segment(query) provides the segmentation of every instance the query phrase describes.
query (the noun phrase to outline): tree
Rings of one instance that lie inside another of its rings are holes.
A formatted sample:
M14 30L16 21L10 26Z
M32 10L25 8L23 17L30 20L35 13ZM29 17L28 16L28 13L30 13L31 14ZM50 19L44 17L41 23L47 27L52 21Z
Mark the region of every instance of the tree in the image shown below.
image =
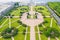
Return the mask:
M15 7L18 7L19 5L19 3L17 1L15 4Z
M44 28L43 32L45 36L53 38L58 37L60 36L59 34L60 34L58 30L55 28L54 28L46 27L48 28Z
M11 28L6 28L1 34L2 37L5 38L11 38L12 36L16 36L18 33L18 29L17 29L13 27Z

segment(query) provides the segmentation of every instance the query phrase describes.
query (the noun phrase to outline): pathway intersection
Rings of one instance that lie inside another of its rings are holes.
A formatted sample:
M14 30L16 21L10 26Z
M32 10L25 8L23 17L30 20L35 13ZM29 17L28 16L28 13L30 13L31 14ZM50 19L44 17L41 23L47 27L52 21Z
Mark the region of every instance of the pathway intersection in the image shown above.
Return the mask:
M37 19L33 19L33 14L34 16L36 12L33 10L33 6L30 6L30 9L29 14L31 15L31 19L28 19L27 17L27 13L24 13L21 17L21 19L22 23L23 23L30 26L30 40L36 40L35 37L36 36L35 33L35 26L43 22L44 20L43 21L43 16L39 13L37 13Z

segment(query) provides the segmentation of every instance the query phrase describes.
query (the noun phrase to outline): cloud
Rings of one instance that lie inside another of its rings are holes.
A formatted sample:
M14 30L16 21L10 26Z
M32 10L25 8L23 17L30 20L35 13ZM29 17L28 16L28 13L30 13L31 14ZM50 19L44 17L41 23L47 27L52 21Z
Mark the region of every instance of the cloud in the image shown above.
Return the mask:
M0 2L13 2L11 1L16 2L29 2L29 0L0 0Z

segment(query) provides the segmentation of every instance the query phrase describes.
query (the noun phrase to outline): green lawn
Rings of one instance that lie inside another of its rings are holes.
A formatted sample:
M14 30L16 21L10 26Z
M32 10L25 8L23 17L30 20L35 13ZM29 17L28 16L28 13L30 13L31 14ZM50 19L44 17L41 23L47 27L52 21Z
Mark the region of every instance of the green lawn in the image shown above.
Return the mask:
M14 39L17 40L24 40L25 36L23 33L17 33L19 34L15 36Z
M51 18L44 18L45 23L43 24L47 27L49 27L51 22Z
M25 36L27 36L26 40L30 40L30 27L28 27L27 35Z
M36 40L39 40L38 29L36 25L35 30L35 36Z
M27 37L26 40L30 40L30 33L27 33Z

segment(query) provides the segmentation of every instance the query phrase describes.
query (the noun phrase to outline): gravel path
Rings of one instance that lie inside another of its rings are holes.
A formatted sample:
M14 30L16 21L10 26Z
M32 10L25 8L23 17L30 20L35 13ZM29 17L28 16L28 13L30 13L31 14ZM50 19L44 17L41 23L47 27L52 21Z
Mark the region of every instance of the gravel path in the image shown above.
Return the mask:
M35 37L35 30L33 26L31 26L30 29L30 40L36 40Z
M27 38L28 27L26 27L26 31L25 38L24 40L28 39Z
M9 16L9 28L11 28L11 20Z
M14 37L11 37L12 40L14 40Z
M56 37L55 36L56 40L60 40Z
M48 37L48 40L50 40L50 37Z
M51 27L52 27L53 18L51 18L50 28Z
M23 23L30 26L30 40L36 40L36 39L35 36L36 38L35 33L35 26L43 22L44 20L43 21L43 17L39 12L37 15L37 19L27 19L27 13L25 13L21 16L21 20L19 20L23 22L21 23ZM34 12L32 7L34 6L29 7L31 8L30 12L29 13L33 16L35 12Z

